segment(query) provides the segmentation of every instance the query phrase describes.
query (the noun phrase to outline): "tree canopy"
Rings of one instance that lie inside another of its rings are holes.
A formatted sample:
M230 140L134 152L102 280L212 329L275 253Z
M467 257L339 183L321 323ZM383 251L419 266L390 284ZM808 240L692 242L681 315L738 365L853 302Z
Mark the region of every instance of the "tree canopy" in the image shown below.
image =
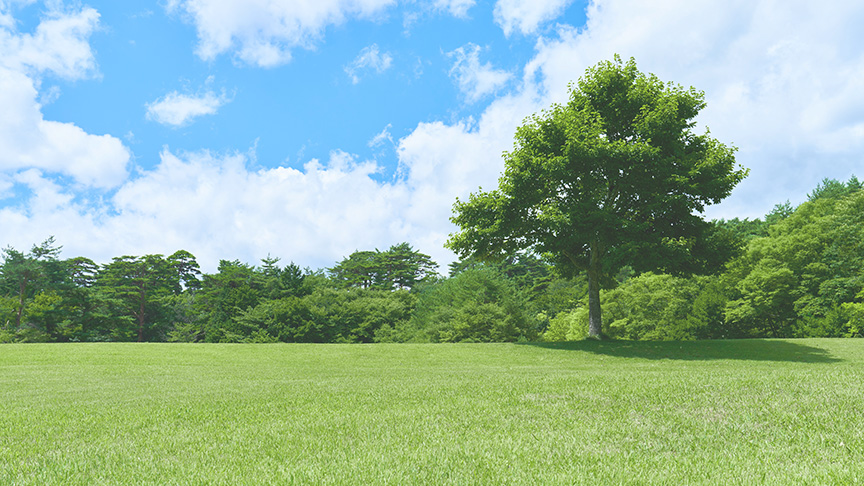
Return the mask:
M222 259L216 273L201 274L195 257L182 249L167 257L153 255L117 257L102 266L85 257L64 258L52 237L25 253L7 247L0 255L0 342L131 341L220 342L429 342L456 341L575 340L588 337L589 321L586 271L568 279L557 273L548 259L531 251L516 252L497 262L470 257L449 264L449 277L434 276L428 281L402 289L394 280L380 288L351 285L324 270L301 269L268 256L257 266ZM762 218L710 221L742 249L732 259L703 276L635 271L630 265L619 268L601 292L604 313L603 334L611 338L665 340L765 337L864 337L864 190L854 177L845 183L826 178L801 205L779 204Z
M514 149L504 154L505 169L496 190L471 194L467 201L456 200L452 220L461 229L446 244L462 256L498 259L525 248L546 255L564 275L588 271L590 337L602 335L599 293L601 280L628 264L638 271L653 270L688 273L699 269L696 263L729 252L721 234L699 216L707 204L719 203L748 172L735 164L734 148L720 143L708 134L694 134L695 117L705 106L704 93L659 80L656 76L640 73L633 58L625 63L617 56L613 62L602 62L586 71L586 75L570 87L569 101L528 118L516 131Z
M435 269L439 266L432 261L430 256L414 250L409 243L403 243L391 246L387 251L356 251L329 270L331 277L336 281L341 282L347 287L354 287L384 290L401 289L410 289L421 283L433 281L437 276Z

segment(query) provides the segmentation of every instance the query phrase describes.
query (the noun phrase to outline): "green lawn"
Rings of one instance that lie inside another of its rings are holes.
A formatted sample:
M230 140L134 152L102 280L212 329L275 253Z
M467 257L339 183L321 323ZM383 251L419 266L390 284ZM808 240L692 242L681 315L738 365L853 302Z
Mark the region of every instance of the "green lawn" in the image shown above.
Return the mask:
M864 340L754 340L668 343L634 342L585 342L557 345L472 344L460 345L279 345L89 344L0 345L0 484L615 484L854 484L864 482Z

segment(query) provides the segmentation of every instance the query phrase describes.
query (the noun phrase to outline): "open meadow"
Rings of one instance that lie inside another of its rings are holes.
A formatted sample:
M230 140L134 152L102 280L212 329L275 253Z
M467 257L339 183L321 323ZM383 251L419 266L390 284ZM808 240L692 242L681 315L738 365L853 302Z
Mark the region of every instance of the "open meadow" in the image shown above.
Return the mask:
M678 342L591 341L555 344L360 345L42 344L0 345L0 484L34 485L69 484L783 484L857 484L864 481L864 341L815 339Z

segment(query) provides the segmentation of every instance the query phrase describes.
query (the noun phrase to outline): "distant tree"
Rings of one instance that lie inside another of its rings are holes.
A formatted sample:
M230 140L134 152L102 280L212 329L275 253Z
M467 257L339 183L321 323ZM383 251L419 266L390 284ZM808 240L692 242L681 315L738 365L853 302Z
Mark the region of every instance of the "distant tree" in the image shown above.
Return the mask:
M545 323L549 317L574 308L585 295L586 289L584 274L580 274L572 278L563 278L554 271L554 267L538 255L528 252L518 252L498 261L491 261L470 257L452 262L449 266L450 278L470 269L492 268L511 281L520 292L525 295L531 305L530 311L535 314Z
M762 237L767 236L769 226L762 220L758 218L752 219L747 218L741 219L737 218L733 218L728 220L723 219L712 222L719 227L724 229L729 232L743 244L753 238Z
M312 289L311 283L307 281L307 272L305 272L297 265L293 261L282 269L279 275L279 286L283 296L287 296L302 297L311 293Z
M8 246L3 252L4 261L1 269L3 281L3 285L8 292L16 294L16 301L12 325L15 330L20 328L26 303L34 294L34 285L41 275L41 269L38 261L34 258Z
M784 220L793 214L795 210L788 200L784 203L775 205L773 209L765 216L764 220L767 227L772 226Z
M447 246L464 256L499 259L525 248L547 256L566 276L588 271L589 336L601 337L600 284L626 264L636 270L693 271L695 261L717 263L709 257L719 249L712 226L698 216L706 205L721 201L748 172L736 166L732 149L707 135L697 135L692 131L696 115L705 107L704 93L662 82L652 75L641 74L632 59L625 64L616 56L615 61L599 63L571 88L569 101L529 118L516 132L515 148L504 155L505 169L497 190L472 194L467 201L456 200L453 221L461 229L448 240Z
M256 307L247 309L238 316L237 321L241 327L243 339L247 341L266 342L323 342L317 328L308 304L304 299L296 297L286 297L269 300L264 300Z
M835 179L825 178L821 182L812 192L808 194L808 200L813 201L817 199L824 198L840 199L864 188L864 184L853 175L845 184Z
M165 298L174 295L179 295L184 284L197 286L198 265L193 256L186 251L180 251L166 259L162 255L154 254L139 257L131 256L116 257L102 269L96 282L107 304L115 309L120 319L124 318L134 326L131 333L121 331L120 339L133 337L140 342L146 339L161 339L160 331L167 331L166 316L168 312Z
M291 296L297 297L301 297L311 292L311 286L306 283L306 276L299 266L292 262L283 268L278 265L280 258L273 258L269 256L262 260L262 264L260 268L260 273L263 280L263 287L264 295L270 299L278 299Z
M184 289L195 290L199 289L201 285L199 278L201 274L200 268L195 257L190 252L183 250L179 250L168 257L166 261L171 270L172 280L172 291L175 295L179 295Z
M670 275L647 272L626 280L615 288L601 291L604 307L604 328L611 337L632 340L684 340L739 337L728 329L724 320L724 309L728 301L721 280L718 276L700 276L678 277ZM562 312L552 318L548 329L542 337L547 341L572 340L587 336L588 326L587 306L583 305L568 312Z
M236 320L241 313L258 305L264 296L263 284L260 273L252 266L239 261L220 260L216 274L203 275L201 289L195 296L195 306L202 317L200 333L206 342L219 342L225 340L226 333L243 336L242 330Z
M437 275L435 270L438 266L429 256L414 250L407 242L391 246L387 251L356 251L328 270L333 280L345 287L372 288L381 290L410 289L421 283L432 281Z
M372 288L376 283L376 279L380 272L378 251L356 251L329 269L329 274L333 280L347 287Z
M391 246L386 252L377 252L381 268L378 278L381 289L389 290L393 288L400 289L411 289L419 283L429 281L437 276L436 268L439 266L427 255L414 250L407 242Z
M0 285L6 292L16 296L17 302L14 313L14 322L11 323L17 331L21 326L27 304L42 290L47 286L55 283L63 278L58 258L62 247L56 246L53 235L38 245L34 245L29 253L25 254L10 247L3 250L3 262L0 266Z

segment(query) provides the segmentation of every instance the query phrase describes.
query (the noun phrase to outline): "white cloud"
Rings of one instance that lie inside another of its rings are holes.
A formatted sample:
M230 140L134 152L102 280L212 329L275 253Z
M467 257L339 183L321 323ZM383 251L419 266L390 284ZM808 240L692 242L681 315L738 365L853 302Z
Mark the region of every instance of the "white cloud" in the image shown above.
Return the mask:
M478 101L482 98L499 90L511 79L512 74L503 70L495 69L490 63L480 64L479 55L481 50L479 46L470 43L447 54L454 62L449 73L467 100L472 103Z
M255 170L249 167L250 156L239 154L217 155L205 151L177 154L164 150L159 165L124 183L110 199L89 204L75 197L74 192L36 170L17 177L15 182L29 186L33 194L23 206L0 209L0 222L12 246L23 248L54 234L67 256L84 255L102 262L121 254L169 253L182 248L194 253L206 271L214 271L219 259L237 259L252 263L269 254L316 268L327 267L357 249L382 248L406 240L445 266L454 256L442 246L452 228L448 220L455 197L464 197L479 184L492 185L500 170L500 150L509 146L512 130L509 121L526 108L515 99L498 100L479 123L467 122L450 127L439 122L419 125L411 135L399 141L397 149L404 176L386 183L378 180L382 168L372 161L361 161L345 152L334 151L326 163L311 160L300 169L285 167ZM387 127L373 139L382 142L390 137Z
M147 119L155 121L159 123L176 127L182 126L201 116L215 114L219 108L230 101L224 91L219 95L212 91L207 91L197 95L183 94L174 91L155 101L146 105L147 110L146 115Z
M221 257L254 263L268 253L315 268L329 266L356 249L381 248L405 240L445 265L453 256L441 246L454 226L449 222L453 201L481 187L493 189L504 166L500 154L512 147L514 131L524 117L565 99L567 83L583 75L586 68L619 52L623 57L635 56L642 71L706 91L709 105L700 118L719 140L739 145L738 160L754 172L712 216L760 216L787 198L803 197L824 177L844 178L861 165L864 139L864 54L857 46L863 45L864 5L838 2L832 10L801 3L790 5L765 0L756 2L735 1L719 4L672 0L648 5L635 0L599 1L590 6L588 24L579 29L562 25L556 33L538 40L536 56L526 67L518 89L493 100L478 119L421 123L408 135L396 141L401 178L380 183L380 167L336 150L327 162L310 161L302 168L249 169L246 156L162 152L160 165L123 184L102 210L69 196L70 191L51 179L48 166L0 179L0 194L7 194L15 183L28 186L34 195L20 207L0 209L0 224L12 245L23 249L53 233L69 256L80 254L103 260L122 254L169 253L184 247L212 272ZM18 90L0 101L5 110L0 119L11 120L9 113L41 119L32 80L18 71L15 78L0 77ZM2 144L18 138L11 121L0 128ZM470 68L475 47L466 46L461 54ZM371 140L381 142L392 136L387 127ZM33 136L30 129L19 136Z
M64 247L64 255L80 254L102 261L121 254L170 253L180 248L191 251L206 269L214 271L219 259L236 258L252 263L269 254L316 268L328 266L359 248L385 247L400 241L413 241L405 226L403 215L409 195L405 184L377 182L373 177L380 169L375 163L358 161L344 152L333 152L326 164L311 159L302 169L282 167L254 171L247 166L247 157L241 154L219 156L206 152L175 154L165 150L158 166L122 186L108 203L112 210L96 210L77 203L65 190L34 172L16 182L29 184L34 194L26 208L0 208L0 222L12 245L26 247L52 233Z
M381 53L377 44L373 44L362 49L353 62L344 68L345 71L351 79L353 84L359 84L361 73L372 71L380 74L390 68L393 58L388 52Z
M0 112L0 170L11 171L33 168L71 176L79 183L103 188L114 187L126 177L126 166L130 158L130 153L117 138L107 135L93 135L70 123L63 123L44 119L39 100L51 101L57 93L53 87L40 95L41 76L48 72L67 79L80 79L95 74L96 64L87 39L98 25L99 14L94 10L86 7L79 11L49 10L33 34L19 33L11 28L0 27L0 104L3 108Z
M501 27L506 36L510 36L513 32L518 31L525 35L532 34L536 32L542 24L557 19L574 0L498 0L495 6L493 15L496 23Z
M78 79L86 77L95 71L96 63L88 41L89 37L98 25L100 16L97 11L91 8L84 8L78 12L67 13L57 10L49 10L33 34L15 32L15 19L0 25L0 65L16 71L36 74L46 71L50 71L62 77L70 79Z
M391 134L389 130L393 126L389 123L382 131L374 136L367 144L371 148L375 148L380 146L386 142L393 144L394 142Z
M222 54L230 52L243 62L264 67L270 67L289 62L293 48L310 48L320 39L328 26L338 25L350 18L371 18L382 13L386 8L395 4L396 0L172 0L166 6L169 12L181 11L196 27L199 41L196 52L203 60L211 60Z
M455 17L460 18L467 18L468 10L476 4L475 0L434 0L433 7L434 9L448 12Z
M588 23L582 30L563 26L555 37L540 40L536 57L526 68L526 82L533 84L551 101L565 100L567 83L584 74L584 69L619 52L625 59L634 55L641 71L655 73L659 78L706 91L708 106L698 119L719 140L739 146L738 161L751 169L751 174L724 204L708 209L709 217L760 216L785 199L799 202L824 176L845 179L861 167L861 154L864 150L864 51L851 46L864 45L864 4L852 1L832 2L832 8L801 1L781 4L771 0L717 3L676 0L648 4L637 0L595 1L588 9Z
M477 121L465 120L451 124L439 122L419 124L414 132L399 141L399 157L412 196L405 214L416 240L431 248L442 244L453 227L448 221L455 197L464 197L481 186L486 190L494 188L504 165L500 153L512 147L514 131L525 117L567 99L567 84L584 75L585 69L618 53L635 57L642 72L654 72L662 79L706 90L709 106L698 118L719 140L739 146L738 161L753 171L724 204L709 208L708 217L759 217L787 198L800 201L824 177L847 178L857 169L860 178L864 139L864 52L851 46L864 45L864 6L849 2L837 12L818 8L780 8L770 1L716 5L683 1L648 4L634 0L591 4L588 25L581 29L562 25L553 37L540 39L535 57L526 67L519 91L494 100Z

